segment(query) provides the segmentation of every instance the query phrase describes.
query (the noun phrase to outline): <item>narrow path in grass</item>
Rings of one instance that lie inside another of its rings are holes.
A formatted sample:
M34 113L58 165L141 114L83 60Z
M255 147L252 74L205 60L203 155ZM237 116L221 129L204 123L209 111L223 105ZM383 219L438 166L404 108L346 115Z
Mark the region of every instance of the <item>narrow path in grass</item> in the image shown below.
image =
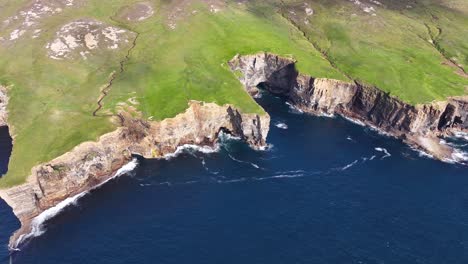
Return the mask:
M126 56L119 62L120 66L119 71L117 72L113 72L109 81L105 87L101 90L101 94L97 102L97 107L93 112L93 116L97 117L98 116L111 116L109 115L98 115L98 112L102 109L103 105L102 102L108 94L113 84L117 77L125 71L125 64L129 61L132 50L136 47L138 38L140 34L137 32L135 32L136 34L131 46L128 50Z

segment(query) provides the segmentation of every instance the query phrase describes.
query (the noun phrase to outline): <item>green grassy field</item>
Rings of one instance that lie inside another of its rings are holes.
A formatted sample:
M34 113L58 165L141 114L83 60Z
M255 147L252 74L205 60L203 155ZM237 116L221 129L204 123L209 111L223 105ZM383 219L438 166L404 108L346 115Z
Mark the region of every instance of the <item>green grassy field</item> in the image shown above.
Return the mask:
M0 42L0 84L10 85L9 121L15 141L8 172L0 181L0 189L24 182L33 166L52 159L70 150L81 142L97 139L101 135L115 129L117 125L104 115L117 112L122 102L129 104L130 97L138 102L133 106L146 117L156 120L172 117L186 109L189 99L222 104L233 104L244 112L259 113L263 111L243 89L233 73L227 68L227 62L237 54L249 54L265 51L293 57L299 61L297 67L301 72L317 77L350 80L347 76L365 83L375 85L410 103L422 103L466 93L467 79L455 73L455 68L442 64L445 55L463 65L467 65L468 44L466 4L457 0L445 0L446 5L429 1L410 9L398 9L402 6L378 6L373 17L348 0L319 0L306 3L315 11L310 17L305 14L304 2L275 2L255 1L245 2L151 1L156 15L140 22L128 22L116 15L125 6L138 1L116 0L108 1L88 0L85 4L68 9L59 14L39 20L43 31L39 37L33 39L28 33L13 44ZM112 51L100 51L86 60L52 60L47 55L46 44L54 38L56 31L63 25L79 18L91 18L138 33L138 37L121 74L117 74L97 118L93 116L102 87L109 81L112 72L119 72L119 62L125 58L132 43ZM28 1L0 0L0 22L12 16L27 5ZM443 28L442 33L436 36L439 50L429 43L429 29ZM0 27L0 37L7 38L16 25ZM213 3L221 8L219 12L211 12L210 7Z

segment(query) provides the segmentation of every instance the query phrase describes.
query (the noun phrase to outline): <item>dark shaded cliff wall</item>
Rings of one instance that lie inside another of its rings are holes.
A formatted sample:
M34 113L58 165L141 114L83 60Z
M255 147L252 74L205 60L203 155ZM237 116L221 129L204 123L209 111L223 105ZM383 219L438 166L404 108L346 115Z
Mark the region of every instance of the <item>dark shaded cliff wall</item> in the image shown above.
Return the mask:
M258 91L257 85L261 85L271 93L283 96L293 105L304 112L320 115L332 115L336 114L359 121L388 134L402 139L409 144L427 152L442 160L452 160L454 151L451 147L440 144L439 136L448 136L457 131L466 132L468 127L468 96L449 98L445 101L413 106L402 101L375 87L365 86L358 83L319 78L315 78L301 74L296 69L294 60L267 53L262 53L257 55L237 56L229 62L231 69L241 74L240 80L251 94L255 95Z

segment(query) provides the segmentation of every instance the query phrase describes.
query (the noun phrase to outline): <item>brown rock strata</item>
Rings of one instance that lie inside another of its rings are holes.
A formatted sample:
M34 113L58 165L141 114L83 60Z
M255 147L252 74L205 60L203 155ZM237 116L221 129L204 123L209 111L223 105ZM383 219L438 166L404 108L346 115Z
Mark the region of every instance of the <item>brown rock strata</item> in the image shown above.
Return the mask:
M262 85L267 90L272 93L283 96L295 107L307 113L318 115L338 115L358 121L385 133L403 140L410 145L426 152L441 160L465 162L455 155L455 150L451 147L440 143L440 137L449 136L456 132L468 132L468 96L452 97L444 101L415 105L408 104L375 87L361 85L361 84L321 78L316 78L298 73L295 68L295 60L267 53L254 54L256 55L237 56L229 62L231 69L240 75L240 80L252 96L259 92L257 86Z

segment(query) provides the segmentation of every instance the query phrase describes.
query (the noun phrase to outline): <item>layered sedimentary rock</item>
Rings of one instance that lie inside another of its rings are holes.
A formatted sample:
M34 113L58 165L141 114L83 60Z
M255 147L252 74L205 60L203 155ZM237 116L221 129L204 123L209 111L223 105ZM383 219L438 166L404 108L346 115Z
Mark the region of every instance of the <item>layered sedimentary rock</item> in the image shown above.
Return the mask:
M7 126L7 105L8 101L7 92L7 88L3 86L0 85L0 127L5 126Z
M131 160L134 154L149 158L159 158L176 151L178 147L188 144L202 146L212 146L217 141L219 132L224 131L240 137L254 147L264 147L269 128L270 119L268 114L245 114L228 105L220 106L210 103L191 102L188 109L175 117L158 122L149 121L124 112L119 115L122 126L115 131L102 136L98 141L82 143L69 152L49 162L34 167L30 176L25 184L0 191L0 196L12 207L15 214L21 221L22 227L11 238L9 247L16 247L18 238L30 232L32 219L48 209L69 198L94 188L114 176L118 169ZM440 143L439 137L450 135L456 132L468 132L468 96L449 98L445 101L413 106L405 103L374 87L365 86L358 83L311 77L296 72L294 60L266 53L246 56L237 56L228 63L250 94L255 95L259 92L258 86L261 85L272 93L283 96L293 105L304 112L320 115L338 115L358 121L388 134L402 139L409 144L427 152L442 160L457 160L457 155L451 147ZM7 100L5 88L0 87L0 126L6 124L6 106Z
M269 128L270 117L266 113L262 115L242 113L229 105L221 106L211 103L203 103L192 101L186 111L174 117L158 122L137 119L123 113L120 115L123 125L115 131L104 135L96 142L87 142L79 145L69 152L47 163L34 167L27 183L5 190L0 190L0 195L13 209L14 214L21 220L22 227L12 237L10 241L10 247L16 247L18 238L30 232L32 219L45 210L54 206L66 199L73 196L92 189L112 177L118 169L131 160L133 153L147 158L158 158L174 152L178 147L188 144L203 146L212 146L216 143L220 130L240 137L254 147L264 147Z
M305 112L320 115L332 115L337 114L363 123L388 134L402 139L409 144L422 150L442 160L454 160L463 162L451 147L440 143L439 137L450 135L455 132L467 132L468 126L468 96L456 97L449 98L445 101L423 104L414 106L403 102L376 88L362 85L356 82L348 82L319 78L315 78L298 73L295 67L295 61L289 58L284 58L273 54L263 53L255 55L237 56L229 62L231 69L239 73L240 80L252 96L259 92L257 86L262 85L268 91L285 97L292 105Z

